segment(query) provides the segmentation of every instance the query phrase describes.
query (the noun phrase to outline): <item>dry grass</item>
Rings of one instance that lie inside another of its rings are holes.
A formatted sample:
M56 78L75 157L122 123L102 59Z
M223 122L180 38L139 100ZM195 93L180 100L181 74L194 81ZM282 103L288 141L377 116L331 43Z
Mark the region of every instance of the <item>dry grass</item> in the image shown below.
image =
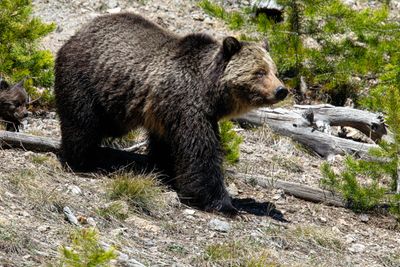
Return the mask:
M115 179L109 184L108 192L111 200L123 200L130 204L136 211L141 212L152 213L158 211L166 206L166 202L163 196L164 188L162 187L157 179L156 175L137 175L130 173L125 173L121 174L118 174L111 178Z
M344 252L345 246L342 240L328 228L320 226L305 225L307 226L298 225L297 227L283 228L274 226L270 226L264 229L264 231L267 237L271 242L271 244L277 248L287 250L295 250L302 251L305 255L310 255L311 259L316 256L320 262L325 262L324 260L317 257L321 257L330 253L332 258L339 257ZM316 254L314 255L308 254L312 250Z
M57 184L49 186L54 178L54 173L45 171L40 169L23 169L18 171L10 173L4 177L7 184L7 189L10 191L15 193L20 198L26 199L26 202L35 209L44 211L49 210L60 210L64 206L67 201L67 196L61 193L61 191Z
M264 267L281 266L276 261L276 260L271 254L269 250L264 247L259 243L251 240L243 240L241 241L237 241L220 243L208 245L205 250L205 260L210 263L215 264L222 266L236 266L251 267L266 266Z
M301 164L296 158L287 158L283 156L277 156L275 155L271 158L274 163L275 163L282 169L286 170L290 172L297 173L302 173L304 172L304 168Z
M14 226L10 225L4 225L0 224L0 250L6 253L18 254L22 254L27 250L29 250L33 248L33 243L29 237L29 236L20 231L16 231Z
M128 215L128 211L126 208L127 205L125 201L119 200L117 200L103 207L98 208L96 211L97 214L102 217L108 220L115 219L123 221L128 218L129 214Z
M49 156L42 154L33 154L31 157L32 164L33 163L37 165L41 165L47 162L50 158Z

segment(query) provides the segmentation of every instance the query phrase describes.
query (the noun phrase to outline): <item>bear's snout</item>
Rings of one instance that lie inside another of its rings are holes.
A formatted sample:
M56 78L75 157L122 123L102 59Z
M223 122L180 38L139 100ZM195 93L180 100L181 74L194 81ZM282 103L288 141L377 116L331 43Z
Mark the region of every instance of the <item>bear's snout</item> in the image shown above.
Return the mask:
M275 89L275 97L277 100L281 100L285 99L289 92L285 87L281 86L280 86Z

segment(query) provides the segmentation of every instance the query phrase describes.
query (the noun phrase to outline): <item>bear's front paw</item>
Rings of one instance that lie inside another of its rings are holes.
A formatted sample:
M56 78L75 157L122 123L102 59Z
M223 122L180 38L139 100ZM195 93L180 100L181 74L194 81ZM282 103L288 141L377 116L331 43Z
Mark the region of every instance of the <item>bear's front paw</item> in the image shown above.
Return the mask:
M212 212L214 211L222 213L226 216L230 217L234 217L238 215L239 215L239 210L235 208L232 204L231 199L230 197L226 197L222 200L220 200L213 203L206 208L206 211Z

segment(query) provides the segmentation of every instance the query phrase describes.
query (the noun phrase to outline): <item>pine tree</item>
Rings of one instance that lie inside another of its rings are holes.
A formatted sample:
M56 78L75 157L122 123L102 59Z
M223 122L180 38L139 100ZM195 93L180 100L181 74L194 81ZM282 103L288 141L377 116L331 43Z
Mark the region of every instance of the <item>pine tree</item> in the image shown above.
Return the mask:
M0 77L9 81L10 83L17 82L26 77L28 77L26 85L31 94L34 86L50 87L53 83L54 76L53 71L54 60L50 51L39 49L39 40L46 35L55 29L55 24L44 24L40 19L32 17L32 5L31 0L0 0Z

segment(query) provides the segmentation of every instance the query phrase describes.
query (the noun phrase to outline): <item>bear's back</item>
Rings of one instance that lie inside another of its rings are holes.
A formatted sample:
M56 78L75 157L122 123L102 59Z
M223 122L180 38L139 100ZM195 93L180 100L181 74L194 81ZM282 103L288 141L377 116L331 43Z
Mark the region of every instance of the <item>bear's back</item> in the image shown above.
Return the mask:
M68 56L70 58L73 56L84 57L93 64L97 59L107 61L125 61L133 60L139 62L147 61L149 55L156 55L169 46L174 46L179 37L170 32L165 30L156 24L138 15L129 13L122 13L98 17L84 27L77 33L59 50L58 57Z

